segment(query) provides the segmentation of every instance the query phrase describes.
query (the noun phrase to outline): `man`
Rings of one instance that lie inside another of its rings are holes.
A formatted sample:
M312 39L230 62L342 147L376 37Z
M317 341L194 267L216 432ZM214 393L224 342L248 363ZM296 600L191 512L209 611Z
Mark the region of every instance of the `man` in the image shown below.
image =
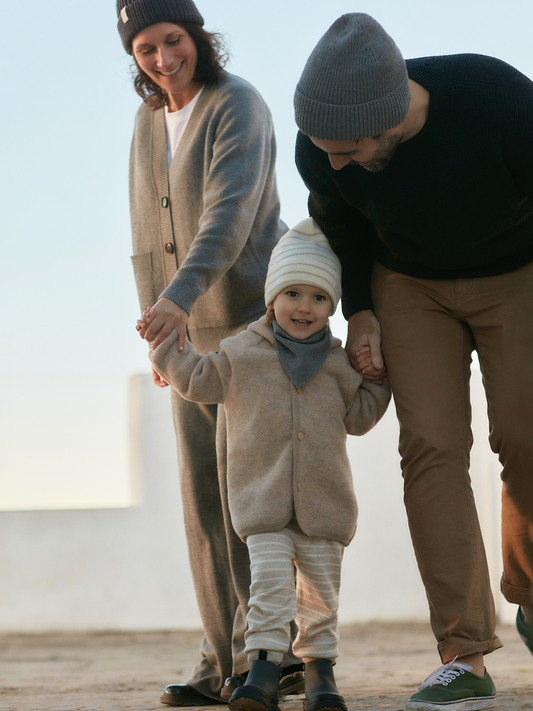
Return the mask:
M343 312L348 321L347 350L354 366L367 378L379 380L384 371L383 353L395 399L400 425L400 447L408 518L418 564L428 597L432 625L443 666L423 683L407 704L408 710L494 708L495 687L483 664L483 656L500 647L485 555L468 472L471 443L469 388L471 352L478 351L488 403L491 445L503 464L503 595L518 606L517 627L532 653L533 509L532 367L529 362L533 346L533 82L503 62L474 54L406 60L378 22L360 13L340 17L319 42L307 62L294 96L298 129L296 164L310 192L309 209L341 259L343 270ZM361 350L371 347L371 363Z

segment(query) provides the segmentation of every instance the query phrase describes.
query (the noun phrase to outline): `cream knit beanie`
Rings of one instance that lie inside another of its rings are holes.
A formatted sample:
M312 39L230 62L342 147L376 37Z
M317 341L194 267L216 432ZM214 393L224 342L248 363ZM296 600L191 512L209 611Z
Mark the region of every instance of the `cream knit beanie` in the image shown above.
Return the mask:
M303 284L314 286L324 290L330 297L332 301L332 315L335 311L342 294L341 283L341 263L333 251L326 237L310 216L298 224L282 237L272 252L265 284L265 300L267 307L283 289L290 285Z

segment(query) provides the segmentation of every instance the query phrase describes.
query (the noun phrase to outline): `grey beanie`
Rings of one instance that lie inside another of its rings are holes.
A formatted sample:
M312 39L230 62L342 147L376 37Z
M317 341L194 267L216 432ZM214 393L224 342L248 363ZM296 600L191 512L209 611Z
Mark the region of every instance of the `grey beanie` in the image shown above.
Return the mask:
M406 64L397 46L376 20L364 13L344 14L334 23L320 40L308 59L296 89L294 100L296 124L304 134L318 139L335 141L358 140L378 135L400 124L405 118L409 109L410 95Z
M327 238L310 216L299 223L282 237L273 250L270 260L265 285L265 302L268 307L282 290L291 285L304 284L314 286L323 290L330 296L332 303L331 316L335 311L342 294L341 277L341 265L339 259L332 249Z
M160 22L189 22L203 26L204 20L192 0L117 0L118 30L127 53L132 54L132 42L137 33L147 27Z

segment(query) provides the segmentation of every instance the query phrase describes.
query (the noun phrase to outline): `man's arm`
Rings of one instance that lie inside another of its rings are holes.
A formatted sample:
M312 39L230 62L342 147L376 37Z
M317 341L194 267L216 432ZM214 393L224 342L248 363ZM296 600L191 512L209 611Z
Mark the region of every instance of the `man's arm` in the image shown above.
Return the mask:
M329 158L305 136L299 132L296 147L296 162L299 172L310 192L308 205L310 214L326 235L342 266L342 311L348 322L348 336L345 349L354 368L360 371L365 379L380 383L386 371L381 354L381 331L379 323L373 313L370 286L373 263L372 243L374 228L361 212L345 201L330 176ZM358 362L358 357L366 347L370 348L372 364L361 367Z

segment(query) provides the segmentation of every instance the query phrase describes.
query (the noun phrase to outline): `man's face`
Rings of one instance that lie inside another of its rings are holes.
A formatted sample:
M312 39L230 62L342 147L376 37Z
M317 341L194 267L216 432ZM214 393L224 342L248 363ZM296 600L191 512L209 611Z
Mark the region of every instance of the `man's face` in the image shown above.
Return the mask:
M311 137L313 144L323 151L327 153L332 167L336 170L340 170L347 165L358 165L371 172L378 172L385 168L391 160L399 144L403 139L404 135L398 127L377 136L354 141L333 141L318 139Z

